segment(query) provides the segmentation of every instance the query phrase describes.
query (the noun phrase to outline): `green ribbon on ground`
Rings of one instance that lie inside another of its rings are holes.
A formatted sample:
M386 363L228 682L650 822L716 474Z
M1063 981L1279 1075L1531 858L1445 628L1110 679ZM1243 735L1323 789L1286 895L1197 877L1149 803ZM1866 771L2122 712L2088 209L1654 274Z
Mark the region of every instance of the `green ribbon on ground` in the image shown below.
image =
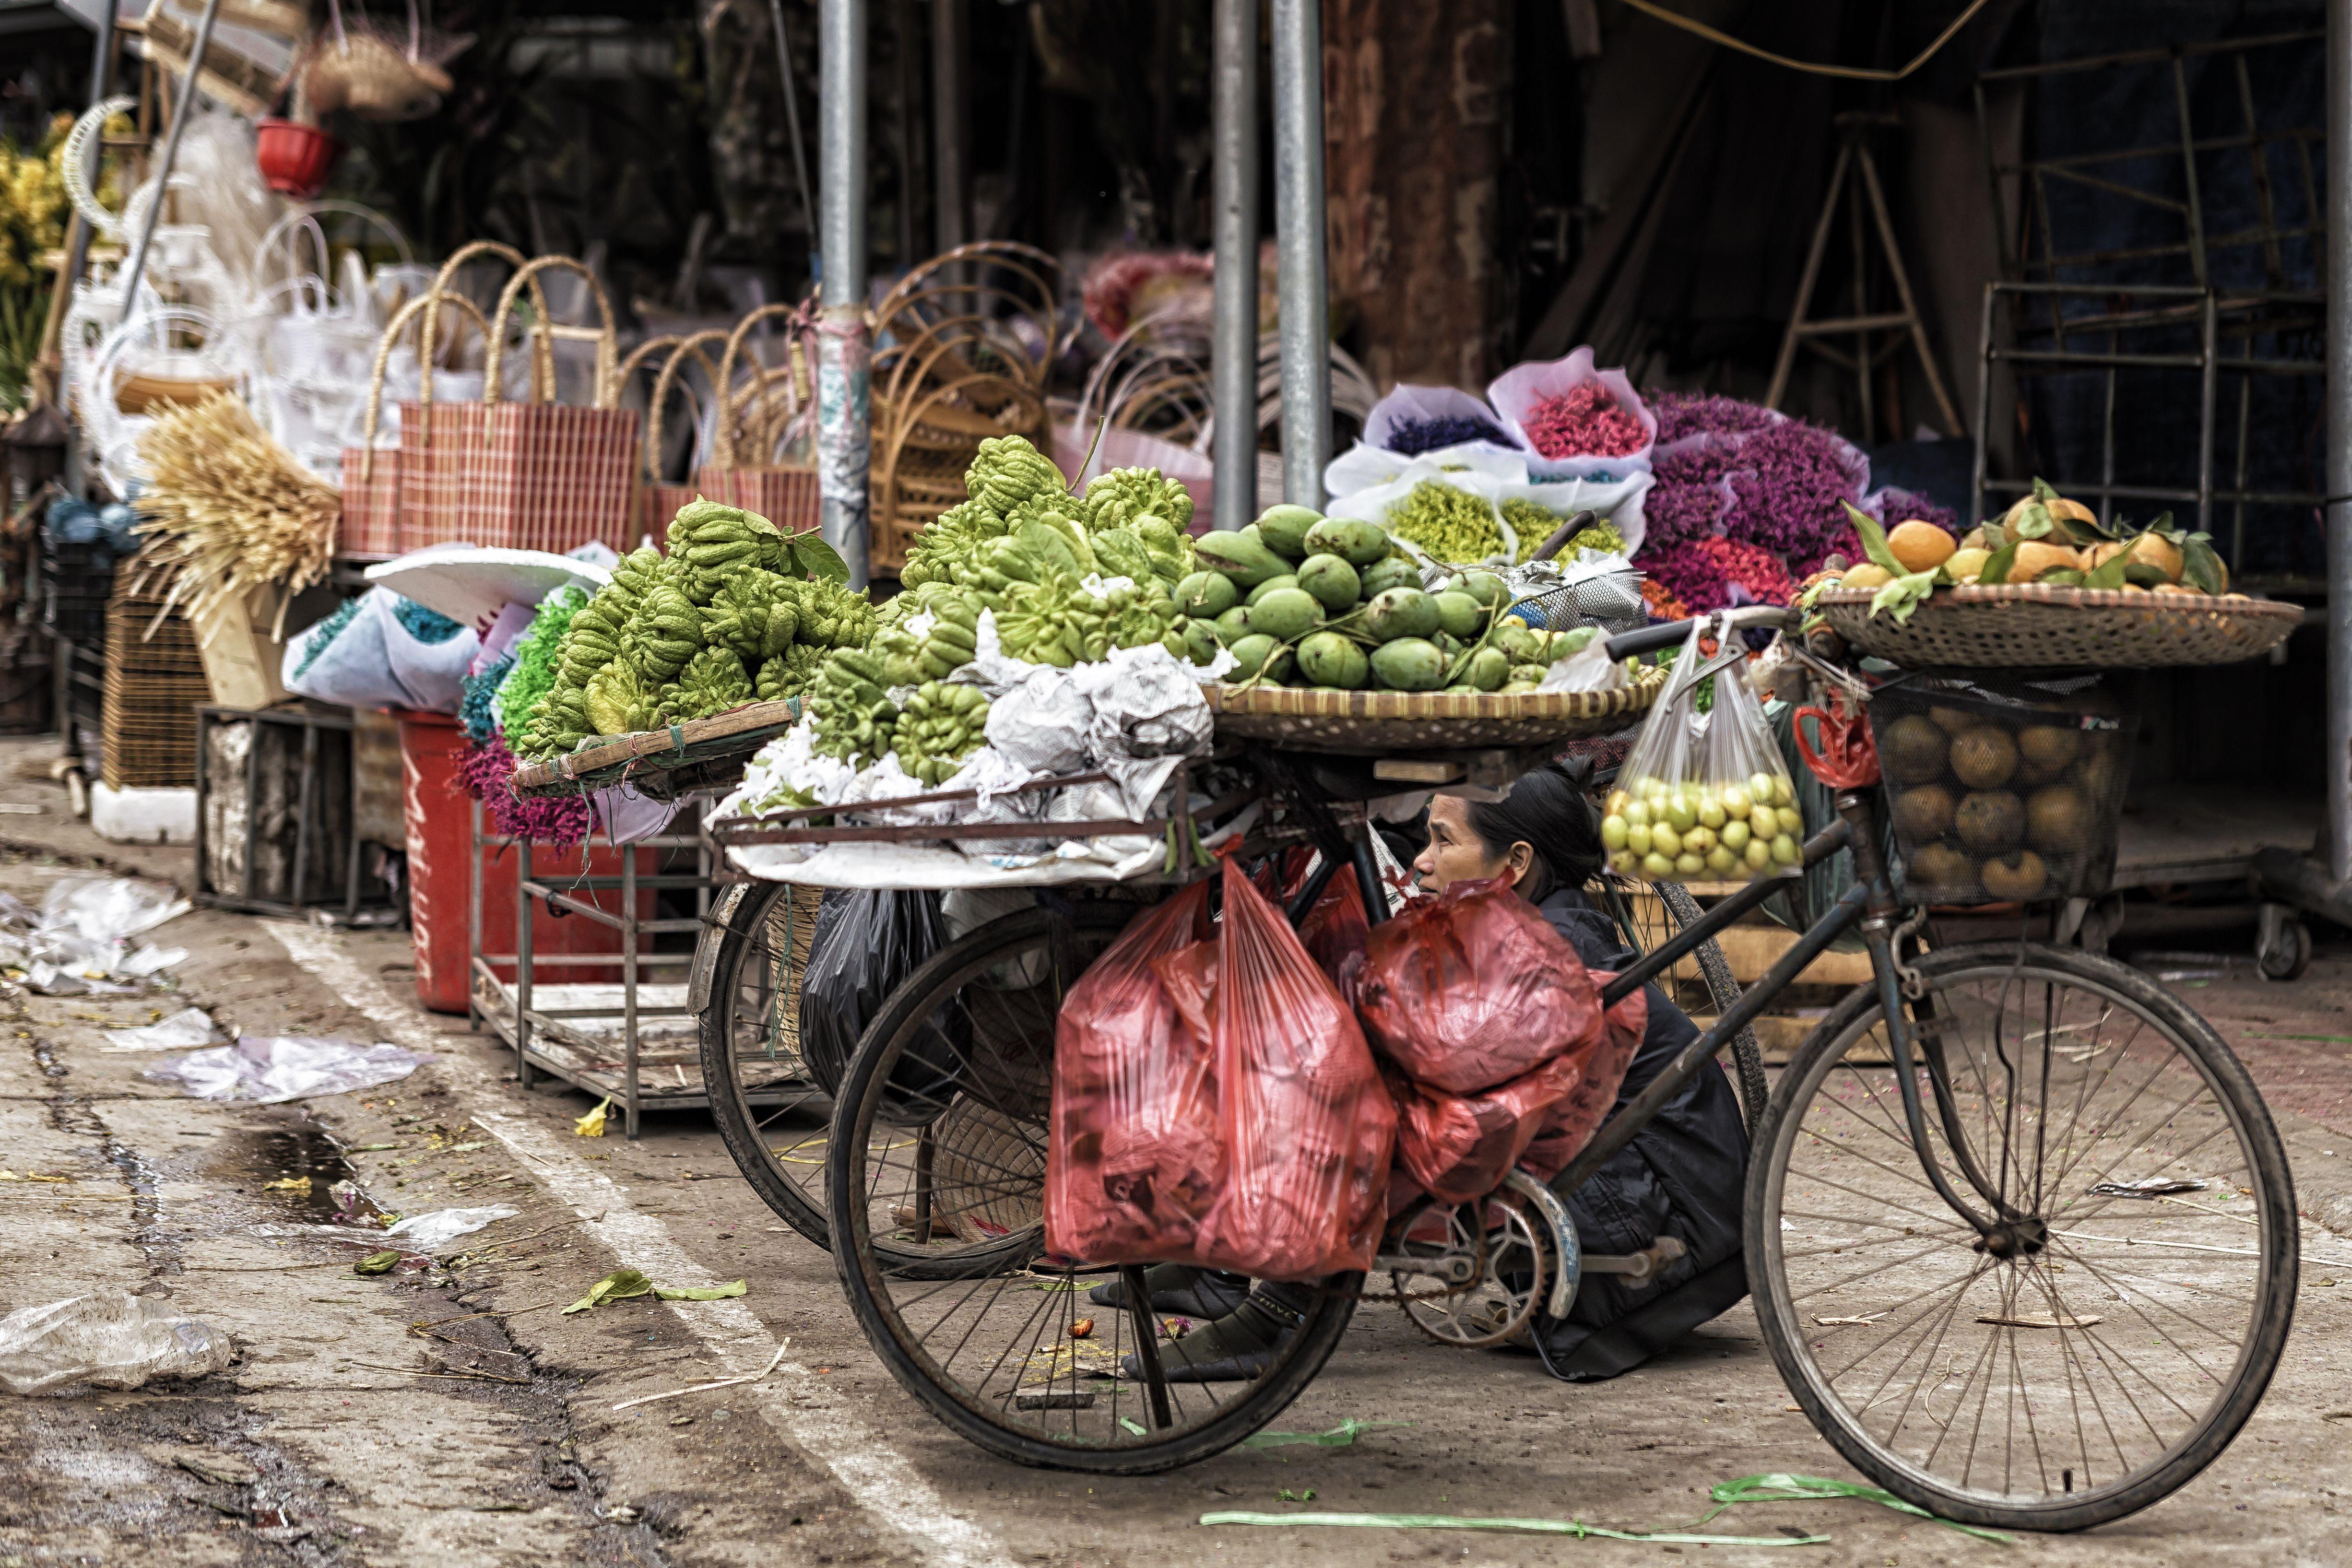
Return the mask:
M1244 1439L1244 1447L1262 1448L1296 1445L1308 1445L1329 1448L1352 1446L1357 1437L1363 1432L1381 1428L1412 1427L1416 1423L1395 1421L1371 1421L1349 1417L1335 1427L1320 1433L1263 1431Z
M1245 1525L1457 1530L1547 1534L1666 1544L1787 1547L1825 1544L1832 1539L1826 1535L1750 1537L1668 1531L1659 1532L1622 1531L1574 1520L1381 1513L1321 1512L1267 1513L1227 1511L1202 1514L1199 1522L1203 1525Z
M1856 1498L1984 1540L2005 1544L2014 1543L2011 1535L1941 1518L1880 1488L1832 1479L1778 1472L1747 1477L1717 1485L1710 1490L1710 1497L1717 1506L1694 1523L1703 1525L1733 1507L1745 1503Z

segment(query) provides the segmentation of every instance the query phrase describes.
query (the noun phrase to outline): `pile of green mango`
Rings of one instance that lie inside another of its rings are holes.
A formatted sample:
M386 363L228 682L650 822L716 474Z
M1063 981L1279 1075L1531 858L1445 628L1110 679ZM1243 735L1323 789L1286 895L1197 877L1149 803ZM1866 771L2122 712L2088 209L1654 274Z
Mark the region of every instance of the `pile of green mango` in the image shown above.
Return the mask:
M1499 576L1475 570L1455 573L1433 591L1425 586L1421 568L1379 525L1365 520L1327 517L1307 507L1283 504L1236 532L1207 534L1193 542L1198 570L1177 584L1178 632L1196 643L1203 629L1237 661L1227 682L1343 690L1532 692L1552 663L1582 648L1595 633L1590 627L1547 633L1507 614L1510 592Z

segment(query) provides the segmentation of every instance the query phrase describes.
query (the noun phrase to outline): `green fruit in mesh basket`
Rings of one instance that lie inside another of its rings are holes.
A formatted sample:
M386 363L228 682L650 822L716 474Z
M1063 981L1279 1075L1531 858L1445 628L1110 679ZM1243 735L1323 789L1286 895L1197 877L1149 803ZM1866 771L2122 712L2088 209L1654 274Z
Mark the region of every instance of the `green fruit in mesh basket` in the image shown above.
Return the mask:
M1977 881L1974 864L1965 856L1947 844L1928 844L1909 858L1905 866L1906 880L1914 893L1929 892L1943 895L1964 896L1974 890Z
M1370 567L1390 555L1392 545L1388 533L1377 524L1363 519L1327 517L1308 528L1302 542L1307 553L1335 553L1360 569Z
M1492 692L1499 690L1508 679L1510 667L1508 657L1499 649L1489 646L1480 649L1472 655L1465 671L1467 682L1480 691Z
M1447 633L1465 640L1476 637L1483 630L1486 617L1486 607L1470 594L1450 588L1433 596L1438 610L1440 626Z
M1245 612L1250 632L1263 633L1283 643L1292 643L1319 626L1323 619L1323 607L1310 595L1295 587L1277 590L1248 607Z
M1232 578L1217 572L1197 571L1187 576L1178 583L1173 594L1173 600L1179 611L1186 615L1212 621L1239 601L1240 591Z
M1952 828L1957 805L1950 791L1938 784L1917 785L1894 793L1892 808L1896 831L1911 842L1923 842L1937 839Z
M2037 897L2043 892L2048 880L2047 867L2041 857L2029 849L2006 858L1987 860L1979 869L1980 879L1988 894L2003 900L2026 900Z
M1371 601L1365 614L1365 630L1374 638L1383 643L1401 638L1427 639L1439 630L1440 619L1438 607L1433 597L1416 588L1394 588L1382 592Z
M1297 649L1298 672L1307 680L1319 686L1350 689L1361 689L1370 678L1370 662L1364 651L1348 638L1333 632L1318 632L1306 637Z
M2031 786L2051 782L2065 776L2084 752L2084 736L2079 730L2051 726L2038 726L2021 729L2015 737L2020 755L2018 780Z
M1261 674L1265 683L1279 684L1292 672L1295 662L1292 653L1265 633L1252 633L1242 638L1232 646L1236 666L1226 677L1229 681L1241 682Z
M1948 741L1942 730L1927 717L1914 714L1895 720L1876 736L1881 764L1887 778L1897 783L1924 783L1938 777L1944 769Z
M1356 605L1361 591L1361 580L1356 568L1337 554L1324 553L1310 557L1299 567L1295 584L1313 596L1332 614L1340 614Z
M2089 800L2080 789L2065 785L2054 785L2036 790L2026 802L2026 840L2035 848L2050 854L2066 854L2081 847L2093 832L2095 819Z
M1219 639L1229 646L1249 632L1246 607L1235 604L1216 616L1212 624Z
M1400 691L1433 691L1444 685L1447 661L1438 648L1424 638L1406 636L1384 643L1369 656L1371 672L1384 686Z
M1986 790L1966 796L1956 809L1954 824L1961 842L1978 856L1998 856L2016 847L2025 831L2024 805L2014 793L2005 790Z
M2017 768L2018 747L2008 732L1987 724L1966 731L1951 741L1950 763L1953 773L1965 786L1976 790L1994 790L2008 783Z
M1299 560L1310 553L1306 542L1309 530L1324 520L1321 514L1301 506L1283 504L1269 508L1255 520L1260 538L1270 549L1290 560Z
M1361 570L1358 597L1366 601L1392 588L1402 587L1419 588L1423 585L1420 569L1407 556L1397 555L1385 558Z
M1283 589L1295 589L1298 587L1298 580L1295 575L1286 573L1268 579L1251 589L1243 601L1245 607L1256 605L1267 593Z

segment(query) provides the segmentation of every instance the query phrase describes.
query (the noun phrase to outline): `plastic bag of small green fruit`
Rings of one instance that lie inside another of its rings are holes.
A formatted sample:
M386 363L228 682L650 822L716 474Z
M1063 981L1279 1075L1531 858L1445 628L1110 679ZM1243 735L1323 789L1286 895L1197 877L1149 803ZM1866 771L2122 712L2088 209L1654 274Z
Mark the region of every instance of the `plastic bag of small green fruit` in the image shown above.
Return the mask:
M1604 804L1601 834L1612 870L1650 882L1736 881L1797 872L1801 866L1801 823L1793 785L1756 700L1736 675L1746 652L1736 641L1712 659L1700 647L1704 620L1694 622L1691 634ZM1710 712L1696 711L1700 683L1717 673Z

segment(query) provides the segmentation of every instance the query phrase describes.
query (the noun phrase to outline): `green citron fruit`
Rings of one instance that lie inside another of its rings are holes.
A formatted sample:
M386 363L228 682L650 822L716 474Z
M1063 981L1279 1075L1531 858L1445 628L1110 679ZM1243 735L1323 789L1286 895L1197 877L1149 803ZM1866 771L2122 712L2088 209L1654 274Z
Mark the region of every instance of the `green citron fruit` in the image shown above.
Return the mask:
M1525 622L1507 619L1497 632L1494 642L1516 663L1535 664L1542 662L1547 646L1546 635L1529 627Z
M1233 579L1218 572L1196 571L1182 579L1177 585L1173 597L1177 608L1182 614L1212 621L1239 601L1240 591Z
M1327 517L1313 525L1307 532L1303 545L1309 553L1336 553L1360 569L1376 564L1391 552L1390 536L1379 525L1363 519Z
M1471 656L1465 673L1468 683L1480 691L1488 692L1498 691L1509 677L1509 659L1501 650L1489 646L1479 649Z
M1310 553L1306 543L1307 532L1323 519L1322 515L1306 507L1286 504L1268 508L1255 522L1260 538L1269 549L1291 560L1299 560Z
M1358 570L1340 556L1325 552L1310 557L1301 565L1297 575L1297 586L1312 595L1332 614L1344 613L1358 601L1361 585Z
M1332 632L1318 632L1305 638L1296 650L1298 668L1303 677L1319 686L1353 690L1361 688L1370 678L1370 662L1364 651L1346 637Z
M1216 636L1229 647L1250 632L1246 608L1239 604L1235 604L1214 617L1213 623Z
M1370 672L1388 688L1403 691L1434 691L1444 684L1446 663L1437 646L1423 638L1407 636L1386 642L1370 655Z
M1273 552L1260 540L1254 525L1234 532L1207 532L1193 542L1196 558L1209 568L1233 579L1238 586L1246 589L1289 571L1289 563Z
M1204 665L1213 662L1221 645L1213 623L1208 621L1194 619L1182 623L1182 632L1187 655L1193 664Z
M1423 585L1420 569L1406 556L1391 555L1361 570L1359 597L1367 601L1391 588L1402 587L1419 588Z
M1447 585L1449 589L1465 592L1483 605L1499 608L1508 603L1510 597L1508 587L1500 577L1491 572L1474 570L1461 573Z
M1440 611L1433 597L1416 588L1395 588L1384 591L1370 601L1365 615L1365 627L1370 635L1383 643L1401 638L1427 639L1439 631ZM1423 687L1410 687L1402 689L1429 689Z
M1255 633L1243 637L1231 647L1237 664L1226 678L1234 682L1244 681L1263 673L1265 681L1278 683L1288 674L1294 661L1290 653L1274 639L1262 633Z
M1476 637L1484 626L1486 612L1486 607L1467 593L1450 589L1433 596L1438 610L1440 624L1444 632L1465 640Z
M1312 596L1295 587L1276 590L1248 606L1245 612L1251 632L1263 633L1283 643L1294 642L1318 627L1323 620L1323 608Z
M1297 578L1294 575L1286 573L1267 580L1253 588L1243 601L1245 606L1255 606L1267 594L1279 589L1295 589L1299 586Z

